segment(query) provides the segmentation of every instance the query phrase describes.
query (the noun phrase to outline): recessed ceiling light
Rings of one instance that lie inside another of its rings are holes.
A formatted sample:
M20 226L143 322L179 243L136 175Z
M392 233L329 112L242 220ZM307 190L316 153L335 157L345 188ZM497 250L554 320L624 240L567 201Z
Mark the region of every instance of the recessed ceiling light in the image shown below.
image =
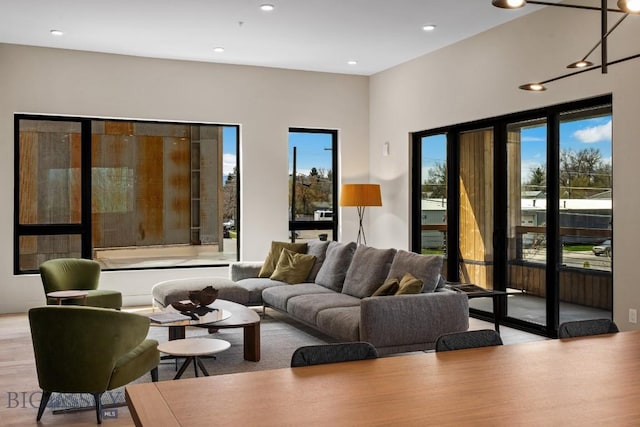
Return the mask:
M50 29L50 34L56 36L61 36L65 33L64 32L60 30L52 29L51 31Z
M212 50L217 53L221 53L225 51L226 50L222 47L216 47Z
M273 11L275 8L276 7L272 4L262 4L260 7L261 10L264 11Z
M351 60L347 61L347 64L350 65L357 65L358 63L358 61L354 60Z
M435 30L436 26L437 25L429 24L427 25L425 25L422 27L423 31L431 31Z

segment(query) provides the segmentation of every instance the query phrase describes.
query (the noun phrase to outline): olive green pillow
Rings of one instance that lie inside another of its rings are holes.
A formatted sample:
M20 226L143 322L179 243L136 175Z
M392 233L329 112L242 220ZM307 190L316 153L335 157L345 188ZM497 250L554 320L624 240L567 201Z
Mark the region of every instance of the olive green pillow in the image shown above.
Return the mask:
M388 278L371 296L382 296L395 295L399 288L399 280L396 278Z
M283 247L295 253L307 253L307 243L294 243L273 241L271 245L271 249L259 273L258 277L263 278L269 278L273 273L279 260Z
M424 285L423 281L417 278L410 273L406 273L402 278L399 283L399 287L395 295L412 294L417 294L422 292Z
M304 283L314 265L316 258L316 256L296 253L285 248L283 248L281 254L274 271L270 278L271 279L291 284Z

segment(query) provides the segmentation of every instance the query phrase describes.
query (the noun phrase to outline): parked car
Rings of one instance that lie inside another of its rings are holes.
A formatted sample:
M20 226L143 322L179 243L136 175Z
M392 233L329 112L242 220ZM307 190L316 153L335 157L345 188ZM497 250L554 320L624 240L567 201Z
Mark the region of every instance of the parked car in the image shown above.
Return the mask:
M598 256L603 255L610 257L611 257L612 252L611 241L610 239L603 241L600 245L596 245L592 247L592 252L593 250L594 255Z
M228 221L224 222L223 223L223 238L230 238L231 236L230 232L231 230L235 230L235 223L234 219L229 219Z

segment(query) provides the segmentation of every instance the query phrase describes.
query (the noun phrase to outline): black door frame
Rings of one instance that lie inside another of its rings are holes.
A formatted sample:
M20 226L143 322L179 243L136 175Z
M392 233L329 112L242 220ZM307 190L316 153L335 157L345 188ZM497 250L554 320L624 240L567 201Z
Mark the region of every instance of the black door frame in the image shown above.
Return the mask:
M447 279L458 282L460 257L458 248L460 235L459 222L459 185L448 185L459 181L459 135L464 132L492 128L494 133L494 193L493 198L494 220L493 248L494 252L494 290L506 290L507 275L507 124L534 119L547 118L547 242L556 242L547 246L545 275L546 285L546 325L539 325L506 316L506 304L501 311L505 316L500 322L508 326L551 337L556 337L559 324L559 302L561 243L559 215L559 201L560 113L612 104L612 96L608 94L587 99L540 108L517 113L419 132L411 133L410 162L412 170L410 175L411 201L411 251L421 253L421 211L422 147L421 142L424 137L444 134L447 138L447 238L446 244L447 262ZM495 314L471 309L475 317L493 321Z

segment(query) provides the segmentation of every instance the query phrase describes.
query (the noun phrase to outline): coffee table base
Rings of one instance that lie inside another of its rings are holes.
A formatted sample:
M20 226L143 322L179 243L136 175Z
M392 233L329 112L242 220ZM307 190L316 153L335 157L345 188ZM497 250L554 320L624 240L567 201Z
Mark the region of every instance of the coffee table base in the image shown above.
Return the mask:
M204 323L190 326L202 327L209 329L222 329L243 328L244 348L244 359L248 361L259 362L261 357L260 350L260 316L251 308L230 301L222 300L217 300L209 306L211 307L230 312L231 316L227 319L208 324ZM168 328L168 340L173 340L186 338L186 325L182 326L174 325L166 325Z
M217 324L209 325L195 325L193 326L208 328L214 327L215 329L232 328L243 327L244 360L256 362L260 361L261 356L260 347L261 349L260 332L260 322L255 323L242 326L218 326ZM168 339L170 340L185 339L186 335L186 326L169 326Z
M174 358L184 357L185 360L173 379L179 379L184 373L190 364L193 363L195 377L198 377L198 367L205 377L210 375L202 362L201 357L210 357L214 354L226 350L230 347L230 343L224 340L203 338L192 338L188 339L174 340L162 343L158 347L159 351L165 353Z
M173 379L175 380L180 378L188 367L192 361L194 366L194 371L195 377L198 377L198 366L202 372L204 376L209 376L209 374L201 360L201 358L197 356L188 356L182 365Z

